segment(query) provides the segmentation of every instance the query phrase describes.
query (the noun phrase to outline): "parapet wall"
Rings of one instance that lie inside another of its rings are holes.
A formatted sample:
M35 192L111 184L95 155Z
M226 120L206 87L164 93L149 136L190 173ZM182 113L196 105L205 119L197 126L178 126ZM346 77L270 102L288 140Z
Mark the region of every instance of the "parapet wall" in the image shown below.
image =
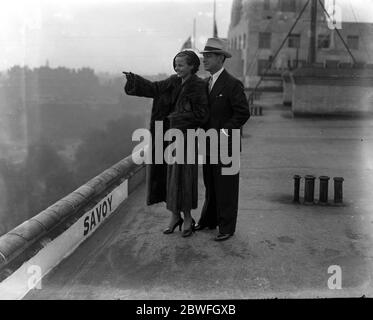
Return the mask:
M369 69L356 69L352 68L346 69L305 68L296 70L292 75L292 110L294 115L338 115L369 114L373 113L373 70Z
M99 226L113 214L134 189L145 180L145 166L135 164L131 155L98 175L79 188L27 221L0 237L0 299L20 299L40 281L42 277L76 249L80 244L96 231ZM35 281L35 276L38 276L39 281Z

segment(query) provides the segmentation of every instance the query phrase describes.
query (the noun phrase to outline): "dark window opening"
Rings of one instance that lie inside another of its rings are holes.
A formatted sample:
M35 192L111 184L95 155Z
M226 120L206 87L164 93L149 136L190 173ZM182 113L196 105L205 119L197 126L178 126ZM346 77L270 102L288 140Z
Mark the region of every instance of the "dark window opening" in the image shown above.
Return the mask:
M318 48L325 49L329 48L330 46L330 35L320 34L318 37Z
M259 33L259 43L258 47L261 49L267 49L271 48L271 33L263 32L265 33Z
M291 34L288 39L288 47L291 48L300 48L300 34Z

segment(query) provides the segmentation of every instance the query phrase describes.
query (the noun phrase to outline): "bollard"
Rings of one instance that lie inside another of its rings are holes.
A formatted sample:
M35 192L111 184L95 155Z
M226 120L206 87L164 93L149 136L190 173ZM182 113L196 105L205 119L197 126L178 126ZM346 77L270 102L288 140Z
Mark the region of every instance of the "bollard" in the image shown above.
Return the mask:
M331 179L327 176L320 176L319 179L320 179L319 198L319 204L325 205L328 204L328 181Z
M337 204L341 204L343 201L343 183L344 179L341 177L336 177L332 180L334 180L334 203Z
M315 177L311 175L306 175L305 178L305 183L304 200L304 204L308 205L310 204L314 204L314 189L315 183L314 185L315 179Z
M299 198L300 186L300 182L301 176L297 175L294 175L293 180L294 178L294 197L293 202L298 203L299 203Z
M258 109L256 105L254 108L254 115L257 116L258 115L257 110Z
M259 110L259 115L262 116L262 107L260 105Z

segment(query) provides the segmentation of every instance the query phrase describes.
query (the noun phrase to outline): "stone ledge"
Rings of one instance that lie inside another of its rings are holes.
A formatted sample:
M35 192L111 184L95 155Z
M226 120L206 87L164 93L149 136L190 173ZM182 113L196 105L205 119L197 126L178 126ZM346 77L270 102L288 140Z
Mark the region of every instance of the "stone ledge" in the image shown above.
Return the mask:
M1 237L0 240L0 255L4 257L7 261L23 248L24 248L27 243L27 240L26 240L20 236L9 232Z
M42 224L35 220L28 220L26 221L9 232L9 234L16 235L20 236L21 237L27 241L31 241L44 231L45 229Z
M94 198L99 196L106 191L116 182L122 179L127 178L145 166L133 163L132 156L128 156L100 174L93 178L83 185L71 193L30 219L24 222L7 233L0 237L0 268L2 268L32 245L47 236L49 232L66 219L77 213Z

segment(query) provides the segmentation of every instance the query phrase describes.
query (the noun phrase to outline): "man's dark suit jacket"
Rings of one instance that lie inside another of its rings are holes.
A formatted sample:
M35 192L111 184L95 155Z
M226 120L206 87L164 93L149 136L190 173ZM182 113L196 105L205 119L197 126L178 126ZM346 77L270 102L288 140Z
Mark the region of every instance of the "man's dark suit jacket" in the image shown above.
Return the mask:
M205 188L205 201L198 224L212 228L219 226L219 232L225 234L233 234L235 231L238 211L239 189L239 172L231 175L223 175L221 170L224 165L222 160L215 164L209 164L212 155L212 151L217 152L220 159L220 151L219 146L211 146L210 156L203 168L203 176ZM232 149L229 144L232 144L232 129L240 129L250 117L250 109L244 91L243 84L224 70L217 79L209 95L209 100L210 118L204 129L207 130L213 128L218 130L220 136L220 129L226 129L229 135L228 142L228 156L232 156ZM241 137L239 134L239 142L241 147ZM233 156L239 157L240 153Z
M203 129L207 130L211 128L218 129L225 129L229 136L228 142L230 147L232 142L231 139L232 136L231 129L240 129L250 117L250 110L244 90L242 82L232 76L224 69L216 81L209 95L210 118ZM241 149L241 140L240 142L240 151Z

